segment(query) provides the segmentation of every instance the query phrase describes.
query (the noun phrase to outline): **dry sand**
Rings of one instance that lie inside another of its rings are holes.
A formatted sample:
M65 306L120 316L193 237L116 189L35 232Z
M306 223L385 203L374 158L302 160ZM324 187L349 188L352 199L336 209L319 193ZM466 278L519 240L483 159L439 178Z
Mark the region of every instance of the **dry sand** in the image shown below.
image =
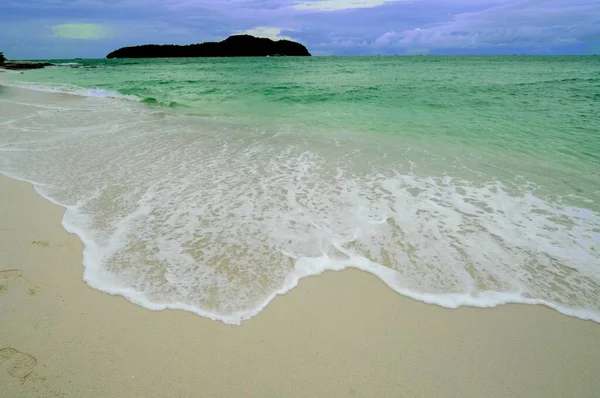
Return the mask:
M0 176L0 397L36 397L59 396L77 397L252 396L276 396L511 397L600 397L600 324L568 317L542 306L508 305L492 309L465 308L450 310L417 302L398 295L373 276L353 269L304 279L296 289L274 300L261 314L239 326L229 326L180 311L150 312L123 299L93 290L82 281L82 245L77 237L64 231L59 223L64 210L37 196L31 185Z

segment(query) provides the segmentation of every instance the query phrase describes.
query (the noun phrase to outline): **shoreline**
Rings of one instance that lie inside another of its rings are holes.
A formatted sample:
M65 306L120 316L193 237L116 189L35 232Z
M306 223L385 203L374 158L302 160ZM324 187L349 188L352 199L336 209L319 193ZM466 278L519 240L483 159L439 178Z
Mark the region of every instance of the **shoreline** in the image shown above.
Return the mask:
M31 181L0 172L0 176L30 185L33 189L36 195L63 210L60 226L64 231L77 237L82 245L82 265L83 275L82 280L91 288L105 294L123 297L127 302L150 311L160 311L171 310L187 312L212 321L219 322L231 326L239 326L254 318L279 297L284 296L296 288L305 278L316 277L327 273L351 270L368 274L376 278L387 288L404 298L428 305L432 305L451 310L461 308L487 309L510 305L542 306L566 316L585 321L590 321L600 326L600 318L594 313L587 310L564 307L541 299L525 298L514 299L510 294L494 292L488 295L498 302L490 305L483 305L469 298L465 299L463 295L447 295L453 305L440 304L435 295L424 293L417 293L404 289L399 289L388 281L382 274L389 272L387 268L381 266L375 270L362 268L356 265L346 265L341 268L328 268L320 270L297 270L284 287L275 291L253 311L240 314L221 315L203 310L200 308L177 303L160 304L150 301L141 293L127 293L118 288L107 290L103 287L94 286L95 282L87 280L85 273L85 238L83 233L76 227L65 225L64 216L68 209L51 198L46 197L35 188L35 183Z
M337 271L343 267L361 270L378 278L397 294L425 303L446 308L458 308L468 306L476 308L491 308L508 304L542 305L557 311L563 314L585 320L590 320L600 324L600 315L590 310L561 306L550 301L537 298L527 298L515 293L481 292L477 298L466 293L441 295L422 293L408 289L400 283L396 283L390 269L375 263L354 263L350 261L343 264L338 263L331 267L325 266L315 270L310 266L298 270L289 276L289 281L279 289L275 291L257 306L251 310L238 313L225 315L205 310L200 307L178 302L162 303L158 304L149 299L142 293L132 291L126 288L102 285L102 282L95 282L93 276L86 279L91 281L90 286L106 293L125 296L128 301L154 311L158 311L166 309L185 310L207 318L234 325L238 325L254 317L274 300L294 289L300 281L309 276L319 275L323 272ZM61 102L73 99L78 100L85 97L77 93L53 92L9 85L3 85L0 79L0 91L6 88L13 97L21 98L24 103L30 102L32 98L47 96L60 96ZM85 230L72 228L61 221L61 225L68 231L75 231L79 238L86 242ZM26 113L30 111L26 105L20 105L8 112L21 112ZM96 269L91 266L88 270L88 276ZM30 183L30 181L16 177L16 179ZM40 194L45 200L54 201Z
M183 311L149 311L125 300L90 288L82 280L82 243L76 236L65 231L60 224L64 209L40 197L30 184L0 175L0 260L0 311L3 327L0 332L0 382L9 396L170 396L200 391L205 395L234 396L370 396L568 396L593 397L600 388L595 369L600 368L600 324L573 318L541 306L510 304L488 309L466 307L450 310L400 296L371 274L351 269L302 279L296 288L272 301L263 311L240 326L229 326Z

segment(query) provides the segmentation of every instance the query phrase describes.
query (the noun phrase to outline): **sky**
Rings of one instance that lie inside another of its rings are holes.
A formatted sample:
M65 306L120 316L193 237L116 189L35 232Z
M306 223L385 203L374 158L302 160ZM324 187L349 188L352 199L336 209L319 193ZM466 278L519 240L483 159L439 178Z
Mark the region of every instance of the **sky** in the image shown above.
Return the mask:
M123 46L142 44L185 44L221 40L233 34L244 33L276 39L285 38L301 42L315 55L444 54L600 54L600 0L0 0L0 50L10 59L75 58L101 58L111 51Z

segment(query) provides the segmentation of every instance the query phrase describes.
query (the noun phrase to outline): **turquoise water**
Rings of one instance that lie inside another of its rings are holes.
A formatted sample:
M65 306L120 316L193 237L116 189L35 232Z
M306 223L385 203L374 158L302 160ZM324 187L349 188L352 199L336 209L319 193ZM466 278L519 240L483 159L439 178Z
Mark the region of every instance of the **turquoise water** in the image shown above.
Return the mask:
M126 297L149 308L181 308L234 324L257 313L277 294L291 289L302 276L353 266L376 274L396 291L421 300L451 307L462 305L491 306L507 302L542 303L582 318L600 318L600 57L422 57L338 57L134 60L57 60L61 66L0 77L4 84L35 89L37 93L15 90L0 94L3 106L20 108L3 114L0 171L36 183L41 194L68 208L64 226L77 232L86 244L85 279L91 286Z

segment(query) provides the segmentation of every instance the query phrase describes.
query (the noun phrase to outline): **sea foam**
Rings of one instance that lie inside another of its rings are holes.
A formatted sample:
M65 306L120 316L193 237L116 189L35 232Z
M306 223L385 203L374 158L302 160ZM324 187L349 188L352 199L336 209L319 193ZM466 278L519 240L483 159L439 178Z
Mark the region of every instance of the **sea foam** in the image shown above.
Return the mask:
M103 88L83 88L78 86L62 85L47 85L33 84L29 82L16 80L15 78L7 81L2 81L2 84L11 87L26 89L28 90L41 92L67 94L85 97L102 98L110 98L135 101L140 101L141 99L133 95L122 94L114 90L107 90Z
M61 98L59 106L45 93L27 115L15 117L1 112L0 173L32 182L41 195L66 208L63 226L80 237L84 244L84 279L89 285L154 310L180 309L235 325L257 314L277 295L289 291L304 277L351 267L373 273L398 293L422 301L452 308L465 305L487 307L508 303L542 304L570 315L600 322L600 278L598 249L600 213L535 193L535 185L517 179L471 171L461 159L448 160L431 148L423 149L399 138L367 137L349 132L323 134L290 127L262 125L156 113L140 104L95 96Z

